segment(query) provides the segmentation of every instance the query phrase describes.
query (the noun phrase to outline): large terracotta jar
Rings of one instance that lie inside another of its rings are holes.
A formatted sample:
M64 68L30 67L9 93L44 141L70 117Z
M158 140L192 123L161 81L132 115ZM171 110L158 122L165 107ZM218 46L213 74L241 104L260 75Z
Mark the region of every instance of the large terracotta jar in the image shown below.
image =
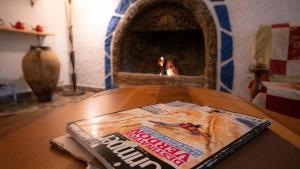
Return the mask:
M38 46L40 47L33 46L32 45L30 49L24 57L22 62L23 72L25 79L40 102L44 102L51 101L52 99L53 92L55 89L58 81L60 68L60 64L57 56L53 52L50 47Z

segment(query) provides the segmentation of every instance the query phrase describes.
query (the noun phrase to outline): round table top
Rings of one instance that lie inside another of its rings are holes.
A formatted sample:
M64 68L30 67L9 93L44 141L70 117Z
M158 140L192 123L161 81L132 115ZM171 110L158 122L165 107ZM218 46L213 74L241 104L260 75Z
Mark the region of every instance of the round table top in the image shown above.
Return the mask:
M1 167L7 169L18 168L33 169L48 168L50 169L85 168L86 164L74 159L67 155L49 146L49 140L65 134L65 127L66 123L73 121L122 110L158 103L165 103L177 100L212 106L213 107L246 114L264 118L272 118L272 124L268 130L215 166L217 168L245 168L245 163L250 163L247 168L274 168L274 164L278 168L292 168L298 164L295 159L299 157L300 137L297 132L295 132L269 116L267 113L235 95L194 87L172 86L139 86L109 90L99 93L84 101L74 104L70 104L60 108L54 109L50 112L34 114L29 115L24 119L24 123L6 131L0 135L0 159ZM254 158L258 153L261 159L249 159L250 155ZM0 122L5 124L5 119L1 119ZM6 130L2 128L0 131Z

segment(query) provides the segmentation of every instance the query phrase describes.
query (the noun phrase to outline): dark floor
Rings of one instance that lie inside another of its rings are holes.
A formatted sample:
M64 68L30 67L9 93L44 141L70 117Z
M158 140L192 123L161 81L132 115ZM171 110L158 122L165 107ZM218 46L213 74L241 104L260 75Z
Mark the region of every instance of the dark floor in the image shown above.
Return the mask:
M88 98L96 93L97 92L91 91L86 91L83 95L75 96L64 96L61 91L58 91L54 93L52 97L52 101L42 103L38 102L35 96L31 96L25 100L16 102L10 101L12 102L1 103L0 101L0 118L5 118L5 117L17 115L40 110L46 111L50 109L56 108L67 104L81 101Z

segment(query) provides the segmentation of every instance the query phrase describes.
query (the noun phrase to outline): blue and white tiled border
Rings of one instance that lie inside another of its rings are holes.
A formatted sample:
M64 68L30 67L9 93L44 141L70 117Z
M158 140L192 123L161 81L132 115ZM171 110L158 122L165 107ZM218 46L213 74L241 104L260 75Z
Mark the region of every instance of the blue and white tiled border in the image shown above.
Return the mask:
M227 7L224 0L203 0L206 4L209 9L210 9L211 13L214 18L216 25L218 33L218 53L217 88L222 91L228 92L232 92L234 75L234 63L232 55L233 53L233 43L231 29L231 25ZM105 41L105 88L110 90L113 86L112 82L111 67L111 44L113 36L113 33L122 16L124 15L129 6L133 4L137 0L121 0L110 21L108 25Z

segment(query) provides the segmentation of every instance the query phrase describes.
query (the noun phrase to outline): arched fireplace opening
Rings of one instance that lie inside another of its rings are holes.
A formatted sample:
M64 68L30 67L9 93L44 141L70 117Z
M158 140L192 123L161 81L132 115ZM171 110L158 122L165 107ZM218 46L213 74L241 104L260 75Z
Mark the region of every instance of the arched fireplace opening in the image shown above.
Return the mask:
M159 63L161 59L165 63L169 60L173 60L175 64L176 73L174 74L181 75L198 76L204 73L205 52L204 43L204 39L201 27L197 24L196 19L192 14L192 13L179 4L174 3L170 4L166 3L159 3L161 4L156 4L143 11L141 11L130 21L123 44L120 49L122 54L117 66L120 72L146 73L167 75L166 70L162 72L161 69L168 69Z
M209 11L203 2L196 0L188 0L184 1L178 0L140 0L127 10L117 27L112 43L112 72L114 84L121 85L161 84L189 85L213 88L216 86L217 37L214 23Z

